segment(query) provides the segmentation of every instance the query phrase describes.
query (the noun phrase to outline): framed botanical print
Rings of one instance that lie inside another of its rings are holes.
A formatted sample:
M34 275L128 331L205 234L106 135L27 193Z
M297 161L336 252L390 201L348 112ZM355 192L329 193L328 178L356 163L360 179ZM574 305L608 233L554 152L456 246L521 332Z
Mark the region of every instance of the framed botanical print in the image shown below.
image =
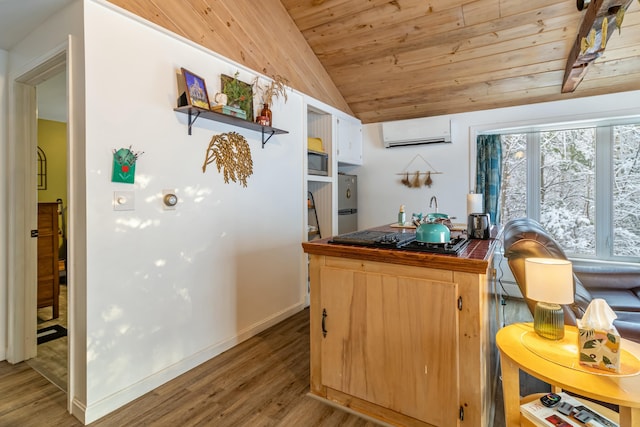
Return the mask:
M228 99L228 105L244 110L246 113L246 120L253 121L254 114L253 113L253 85L238 80L238 73L235 73L234 77L222 74L221 77L221 85L222 93L226 94Z

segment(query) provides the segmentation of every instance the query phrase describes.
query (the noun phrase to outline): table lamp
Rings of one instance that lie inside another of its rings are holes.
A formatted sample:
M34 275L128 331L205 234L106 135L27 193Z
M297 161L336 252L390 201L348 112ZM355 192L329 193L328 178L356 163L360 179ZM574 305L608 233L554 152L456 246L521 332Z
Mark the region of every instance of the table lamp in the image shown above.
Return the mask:
M534 314L534 330L541 337L552 340L561 340L564 336L564 313L562 307L558 304L571 304L574 298L572 264L569 260L547 258L526 258L525 265L526 292L528 298L537 301Z

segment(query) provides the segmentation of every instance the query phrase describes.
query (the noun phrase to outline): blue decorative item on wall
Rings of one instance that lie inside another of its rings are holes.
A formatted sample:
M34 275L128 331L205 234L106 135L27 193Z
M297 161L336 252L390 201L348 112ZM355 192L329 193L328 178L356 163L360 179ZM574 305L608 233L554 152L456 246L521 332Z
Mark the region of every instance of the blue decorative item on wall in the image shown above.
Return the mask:
M130 147L128 148L123 148L113 151L113 165L112 182L128 183L133 184L135 179L135 172L136 162L139 156L143 154L143 152L133 152Z

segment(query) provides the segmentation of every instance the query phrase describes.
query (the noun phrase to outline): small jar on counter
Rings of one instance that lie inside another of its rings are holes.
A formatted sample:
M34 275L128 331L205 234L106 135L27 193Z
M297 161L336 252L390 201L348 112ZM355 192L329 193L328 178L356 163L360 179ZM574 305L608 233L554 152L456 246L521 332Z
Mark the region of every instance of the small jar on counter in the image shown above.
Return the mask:
M398 214L398 225L403 226L404 226L406 220L405 207L404 205L401 205Z

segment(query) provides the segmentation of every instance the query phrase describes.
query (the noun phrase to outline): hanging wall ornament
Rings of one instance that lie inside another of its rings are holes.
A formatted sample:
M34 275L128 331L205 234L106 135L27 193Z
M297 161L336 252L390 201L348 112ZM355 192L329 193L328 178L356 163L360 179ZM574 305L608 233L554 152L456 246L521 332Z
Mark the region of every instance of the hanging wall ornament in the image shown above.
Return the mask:
M425 186L430 187L433 182L431 178L431 173L432 172L428 171L426 173L427 176L425 180Z
M444 173L438 171L425 159L420 154L416 154L403 170L403 171L395 175L402 175L401 183L410 188L420 188L422 185L430 187L433 183L432 175ZM426 166L426 171L421 172L421 168L413 168L415 160L421 160ZM421 181L421 173L425 174L423 181ZM411 179L409 178L410 174L415 176ZM411 170L417 170L418 170L414 172Z
M401 181L401 183L408 187L411 187L411 182L409 180L409 176L408 171L404 176Z
M113 159L112 182L128 183L133 184L135 180L135 170L137 158L143 154L143 152L133 152L130 147L128 148L122 148L118 150L113 149Z
M247 178L253 174L253 165L250 148L245 138L234 131L217 135L212 138L207 149L206 158L202 168L204 173L206 170L207 165L215 161L218 172L222 171L225 183L229 183L229 178L235 183L238 179L243 186L247 188Z
M420 172L419 171L415 173L415 176L412 183L412 187L414 187L416 188L421 186L420 176Z

